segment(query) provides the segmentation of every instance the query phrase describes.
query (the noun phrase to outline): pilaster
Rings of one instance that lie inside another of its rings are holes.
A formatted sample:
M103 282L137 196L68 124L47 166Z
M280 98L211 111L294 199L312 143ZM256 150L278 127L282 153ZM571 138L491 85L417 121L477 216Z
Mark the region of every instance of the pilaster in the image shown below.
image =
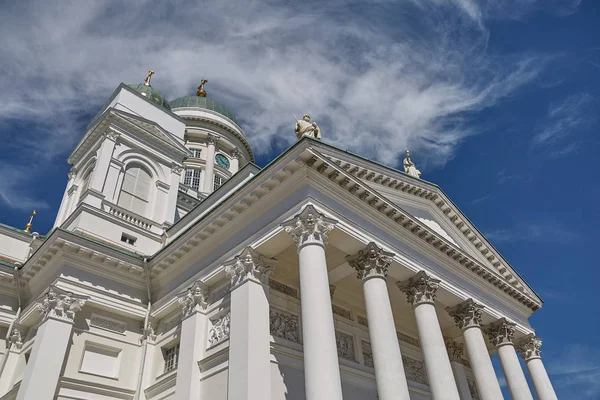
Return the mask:
M42 322L37 332L30 358L25 371L16 400L27 400L31 399L42 400L52 400L54 395L60 374L70 342L72 327L76 314L85 304L87 297L77 295L60 289L51 285L47 292L37 301L35 306L42 315Z
M198 363L201 359L206 341L205 336L207 321L205 311L207 306L208 292L207 286L202 281L196 281L192 286L178 296L178 302L182 312L182 316L180 340L175 396L177 400L199 399L201 386L200 373Z
M250 247L246 247L240 254L226 264L225 269L227 274L231 279L231 326L229 340L229 369L228 400L235 400L270 399L271 393L269 307L269 292L268 279L274 270L275 264L274 260L268 259Z

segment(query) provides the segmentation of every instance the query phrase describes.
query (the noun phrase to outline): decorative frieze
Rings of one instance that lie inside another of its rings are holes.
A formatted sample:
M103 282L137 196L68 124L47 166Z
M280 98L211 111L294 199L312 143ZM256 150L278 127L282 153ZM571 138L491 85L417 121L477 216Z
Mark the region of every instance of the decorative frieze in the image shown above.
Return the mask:
M529 334L520 340L515 343L517 350L521 356L525 361L535 358L541 358L541 352L542 339L537 337L533 334Z
M229 338L230 332L230 320L231 316L229 311L228 313L218 318L210 321L212 326L209 331L208 338L208 347L211 347L215 345L220 343Z
M291 220L284 223L282 225L287 233L291 234L299 250L303 246L309 244L318 244L324 246L327 244L328 235L334 228L337 221L327 217L319 212L311 205L307 205L302 211Z
M505 318L501 318L485 327L484 329L493 345L496 347L508 344L512 344L512 340L513 341L516 324L509 321Z
M270 334L293 342L300 343L299 326L299 316L285 312L280 310L270 309Z
M461 363L464 352L464 344L460 343L458 343L449 339L448 338L445 342L450 361L457 362Z
M418 339L400 332L395 332L397 333L397 337L399 341L407 343L417 347L421 347Z
M365 366L373 368L374 366L372 351L370 342L369 342L365 340L361 340L361 344L362 352L364 363Z
M446 310L460 329L465 329L476 326L481 326L482 320L482 313L484 306L478 304L471 299L469 299L455 306L447 308Z
M300 297L298 295L298 290L292 287L275 280L271 279L269 281L269 285L270 289L272 289L292 297L296 298Z
M406 356L402 356L402 359L404 367L407 380L409 380L423 384L428 386L425 367L423 361L417 360Z
M357 320L359 324L364 326L367 327L368 327L368 319L365 317L361 315L357 315Z
M92 314L90 320L90 326L91 326L121 334L125 334L128 325L124 322L93 313Z
M248 246L237 256L232 260L225 264L225 270L227 275L231 280L231 288L234 288L250 279L255 280L264 284L268 283L269 276L273 273L275 265L275 261L267 258L255 251L252 247Z
M178 296L178 302L181 308L183 319L193 314L194 312L206 309L207 305L208 289L205 284L198 280L185 292Z
M390 252L385 251L378 246L374 242L370 242L364 249L359 251L357 254L345 257L349 265L356 270L358 279L366 279L377 276L385 278L387 275L388 269L394 254Z
M76 312L81 310L87 299L87 297L76 295L70 292L68 292L51 285L46 293L38 302L37 307L42 315L44 320L51 318L57 319L73 323Z
M437 290L441 281L430 276L424 271L420 271L414 276L402 282L397 282L398 288L407 296L407 301L413 305L416 305L424 303L434 303Z
M479 400L480 398L477 390L475 381L472 380L467 378L468 388L469 386L469 391L473 400Z
M351 311L334 304L332 304L332 309L333 313L342 317L349 320L353 320Z
M354 343L354 339L352 335L336 330L335 332L336 340L337 347L338 357L351 361L356 362L356 355Z

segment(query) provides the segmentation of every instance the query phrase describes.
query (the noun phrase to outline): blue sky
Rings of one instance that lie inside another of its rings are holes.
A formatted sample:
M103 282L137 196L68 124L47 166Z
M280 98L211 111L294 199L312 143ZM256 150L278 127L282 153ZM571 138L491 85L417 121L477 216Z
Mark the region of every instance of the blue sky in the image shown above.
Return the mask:
M544 361L561 399L600 399L600 369L598 271L594 250L598 240L600 151L598 111L600 88L600 3L592 1L566 0L428 0L293 2L198 2L177 0L168 2L64 1L54 3L39 1L3 2L0 6L0 182L0 222L23 228L33 208L39 209L33 229L45 234L51 228L70 169L65 160L91 118L120 83L142 83L148 68L156 71L152 84L170 99L193 93L200 79L207 78L208 95L232 108L251 140L261 167L293 143L293 115L310 112L323 128L325 141L389 165L398 165L398 158L407 147L425 179L439 185L546 301L530 322L544 340Z

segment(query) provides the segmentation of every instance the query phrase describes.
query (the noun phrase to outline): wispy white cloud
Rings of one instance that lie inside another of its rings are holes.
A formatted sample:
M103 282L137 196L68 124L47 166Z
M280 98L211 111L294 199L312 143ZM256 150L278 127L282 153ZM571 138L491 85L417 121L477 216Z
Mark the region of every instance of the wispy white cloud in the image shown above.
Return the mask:
M570 398L575 398L579 400L595 400L600 398L600 348L587 345L575 344L571 344L564 347L560 354L549 361L547 365L547 370L556 389L564 393L570 393Z
M508 228L504 228L491 231L485 233L486 238L492 242L561 242L561 243L573 241L577 238L577 234L560 225L552 223L522 223L517 223L514 227Z
M595 99L587 93L579 93L570 96L560 102L551 104L548 110L547 116L534 136L532 142L533 147L551 146L556 145L563 139L566 139L580 130L590 126L596 119L592 105L595 103ZM562 149L552 153L556 156L565 155L577 149L573 143L570 143Z
M488 194L483 196L482 196L475 199L470 202L472 205L477 204L486 200L490 197L490 194Z
M354 0L302 3L267 1L245 2L225 1L202 3L189 0L128 2L123 0L64 1L60 7L45 1L35 0L4 6L0 13L0 88L0 126L27 123L16 139L19 146L50 162L58 156L64 157L84 132L85 125L120 82L141 83L148 69L156 70L152 85L171 99L192 93L200 78L209 78L208 94L234 110L258 155L269 153L276 141L278 150L294 142L292 115L310 112L323 128L325 141L394 166L404 149L411 148L422 169L445 165L463 139L480 131L468 121L474 113L493 106L537 78L550 59L545 55L515 54L504 57L487 51L489 18L511 18L510 13L529 13L539 1L514 2L461 0L376 0L368 4ZM10 129L0 129L0 140L7 140Z
M47 202L33 198L31 194L31 188L28 187L31 172L31 169L25 166L21 167L9 166L1 162L0 167L0 205L4 205L11 208L21 210L44 209L49 207Z

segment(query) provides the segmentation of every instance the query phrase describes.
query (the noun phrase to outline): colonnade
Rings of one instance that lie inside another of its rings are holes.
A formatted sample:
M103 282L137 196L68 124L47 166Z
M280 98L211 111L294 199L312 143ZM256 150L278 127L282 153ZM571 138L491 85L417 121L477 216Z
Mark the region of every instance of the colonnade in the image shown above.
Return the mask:
M342 394L325 254L325 248L329 232L334 228L336 221L321 214L310 204L291 220L282 225L293 238L298 248L304 347L304 360L306 400L342 400ZM374 243L369 243L365 249L347 258L349 265L356 270L358 278L362 280L379 400L410 399L386 282L388 270L393 254L385 251ZM470 299L447 310L462 331L480 400L497 400L504 399L483 337L486 333L497 348L509 388L513 399L528 400L532 397L516 354L513 339L515 325L504 319L483 327L481 319L483 306ZM414 311L430 389L434 400L463 400L468 394L459 391L434 304L436 294L440 281L421 271L414 276L396 285L405 294ZM526 363L539 400L557 400L556 396L540 357L541 340L533 335L529 335L516 344Z

